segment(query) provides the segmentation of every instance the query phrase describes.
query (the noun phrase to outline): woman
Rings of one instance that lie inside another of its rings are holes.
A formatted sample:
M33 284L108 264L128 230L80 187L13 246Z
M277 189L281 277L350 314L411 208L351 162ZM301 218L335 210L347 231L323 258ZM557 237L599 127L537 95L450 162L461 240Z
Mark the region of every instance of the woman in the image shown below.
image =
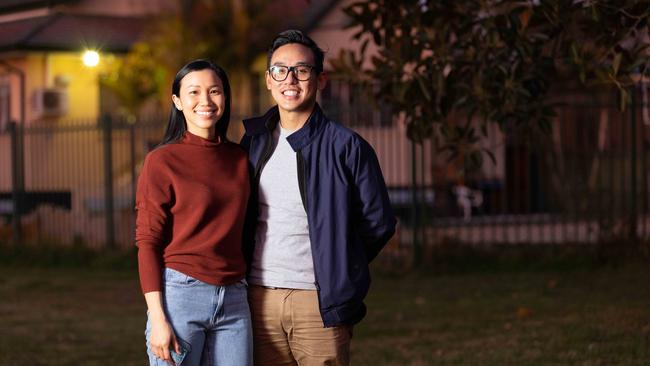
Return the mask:
M248 365L252 363L252 342L250 316L246 293L245 264L241 244L244 219L249 190L247 159L243 149L226 139L231 103L230 87L226 73L219 67L206 60L196 60L185 65L176 75L172 88L172 107L166 132L161 144L147 155L138 183L136 198L136 234L140 279L148 310L146 334L150 365L157 365Z

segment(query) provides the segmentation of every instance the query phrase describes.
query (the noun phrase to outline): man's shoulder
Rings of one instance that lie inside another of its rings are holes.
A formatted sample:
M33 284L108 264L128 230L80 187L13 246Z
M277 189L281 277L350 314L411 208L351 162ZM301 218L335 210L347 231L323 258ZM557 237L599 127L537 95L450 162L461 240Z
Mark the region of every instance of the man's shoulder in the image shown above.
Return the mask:
M333 143L333 145L339 148L344 149L350 153L360 152L365 153L373 150L369 143L360 135L352 129L334 120L328 119L325 131L328 135L328 137Z
M244 128L245 136L250 136L266 132L267 130L267 124L271 121L279 119L279 114L278 107L274 106L268 110L265 114L248 118L243 119L243 124Z
M265 120L263 116L257 116L255 117L243 119L243 124L245 135L253 135L265 131Z
M355 131L350 128L345 126L337 121L327 118L326 128L324 130L330 137L335 138L335 141L343 144L354 143L358 143L364 139Z

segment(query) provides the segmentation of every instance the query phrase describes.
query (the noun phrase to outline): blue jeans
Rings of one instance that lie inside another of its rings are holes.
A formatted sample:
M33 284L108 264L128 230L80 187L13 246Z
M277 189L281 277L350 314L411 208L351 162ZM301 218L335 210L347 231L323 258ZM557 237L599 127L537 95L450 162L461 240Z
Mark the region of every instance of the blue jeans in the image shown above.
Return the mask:
M201 366L205 365L222 366L245 366L252 365L252 336L250 312L247 297L247 286L244 280L228 286L216 286L208 284L166 267L163 271L163 305L166 315L180 345L187 350L187 354L181 364L183 366ZM153 355L148 347L150 365L167 366L169 365ZM149 346L151 325L148 319L145 335Z

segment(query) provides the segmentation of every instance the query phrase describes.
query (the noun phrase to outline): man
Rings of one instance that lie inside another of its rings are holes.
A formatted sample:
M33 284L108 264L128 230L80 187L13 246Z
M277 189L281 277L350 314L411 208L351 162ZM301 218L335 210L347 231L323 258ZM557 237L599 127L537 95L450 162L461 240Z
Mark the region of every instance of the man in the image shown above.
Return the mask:
M347 365L353 325L364 317L366 310L363 302L370 284L368 265L394 233L396 223L376 155L368 143L352 131L327 118L316 102L317 92L325 87L326 77L323 68L324 53L314 41L299 31L289 30L278 35L268 52L267 88L277 104L263 116L243 121L246 133L241 143L249 152L254 202L251 206L249 220L256 226L254 239L246 240L245 249L249 262L249 298L253 322L255 363L259 365Z

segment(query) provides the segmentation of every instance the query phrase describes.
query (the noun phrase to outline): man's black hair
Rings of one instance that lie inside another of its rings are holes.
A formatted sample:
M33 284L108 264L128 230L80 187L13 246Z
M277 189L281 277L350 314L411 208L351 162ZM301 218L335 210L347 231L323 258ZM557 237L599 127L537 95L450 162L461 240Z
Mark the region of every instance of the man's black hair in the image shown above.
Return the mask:
M267 68L270 67L271 60L274 52L282 46L295 43L300 44L308 48L313 52L315 64L314 66L318 74L323 71L324 51L309 37L299 30L287 30L278 34L278 36L273 40L272 44L267 53Z

